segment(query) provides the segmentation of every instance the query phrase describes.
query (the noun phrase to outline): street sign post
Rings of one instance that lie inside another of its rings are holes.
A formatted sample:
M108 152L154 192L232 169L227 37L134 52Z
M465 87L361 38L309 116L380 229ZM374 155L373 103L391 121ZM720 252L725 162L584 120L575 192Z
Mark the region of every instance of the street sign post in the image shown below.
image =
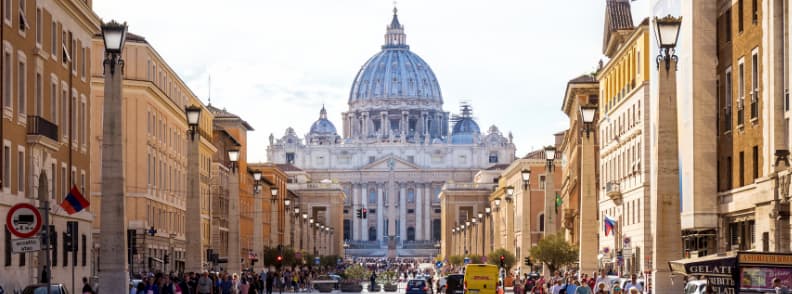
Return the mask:
M12 253L21 253L32 252L41 250L41 243L40 239L36 238L28 238L24 239L12 239L11 241Z
M38 209L32 205L27 203L18 203L9 209L6 220L6 225L11 234L19 238L29 238L34 236L38 233L42 226L42 219Z

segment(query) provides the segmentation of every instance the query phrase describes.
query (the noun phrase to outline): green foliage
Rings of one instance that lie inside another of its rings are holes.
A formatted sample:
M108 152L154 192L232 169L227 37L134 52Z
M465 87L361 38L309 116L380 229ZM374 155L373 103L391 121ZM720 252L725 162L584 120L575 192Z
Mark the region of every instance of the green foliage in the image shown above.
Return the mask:
M464 257L463 257L459 255L453 255L448 257L448 263L452 264L450 265L458 266L462 265L464 261Z
M261 259L265 266L291 266L297 264L298 261L296 260L294 251L290 248L284 248L280 251L276 248L265 248ZM278 255L282 256L282 262L278 263L277 258Z
M516 263L516 256L511 252L503 248L499 248L489 253L488 258L488 263L493 265L500 266L500 256L503 255L504 257L504 265L507 270L512 268Z
M360 282L368 278L370 274L366 268L358 264L354 264L354 265L347 267L345 271L344 272L346 278L351 281L356 282Z
M333 267L337 265L337 259L340 257L336 255L330 255L328 256L321 256L320 259L320 265L326 267Z
M474 254L470 255L468 255L468 257L470 261L470 263L476 264L483 263L482 260L482 256Z
M559 268L574 263L578 258L578 253L577 249L567 242L562 234L559 234L547 236L540 240L537 245L530 249L530 254L533 260L537 262L542 262L546 264L551 272L555 272Z
M380 273L378 276L378 282L383 283L393 284L394 280L395 282L399 274L395 271L391 270L387 271L385 271Z

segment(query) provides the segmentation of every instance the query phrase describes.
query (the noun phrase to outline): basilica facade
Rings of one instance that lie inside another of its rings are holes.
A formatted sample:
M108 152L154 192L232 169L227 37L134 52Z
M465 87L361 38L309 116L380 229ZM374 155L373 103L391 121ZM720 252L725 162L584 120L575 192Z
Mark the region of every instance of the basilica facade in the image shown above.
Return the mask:
M511 163L515 157L515 148L510 134L506 137L493 125L484 133L473 118L472 107L463 103L458 114L452 115L443 109L443 99L439 82L429 65L409 48L406 42L406 34L394 8L393 18L387 29L381 50L363 65L354 80L349 97L347 110L341 114L341 134L328 118L326 108L322 107L317 121L312 124L308 133L301 138L291 126L280 139L271 135L267 153L270 161L277 164L291 164L309 174L294 181L329 182L341 184L346 196L343 216L343 236L348 246L346 254L358 256L384 256L387 248L395 249L400 256L422 256L432 254L440 240L440 203L438 196L445 183L471 183L476 172L498 164ZM366 218L357 218L357 211L366 209Z

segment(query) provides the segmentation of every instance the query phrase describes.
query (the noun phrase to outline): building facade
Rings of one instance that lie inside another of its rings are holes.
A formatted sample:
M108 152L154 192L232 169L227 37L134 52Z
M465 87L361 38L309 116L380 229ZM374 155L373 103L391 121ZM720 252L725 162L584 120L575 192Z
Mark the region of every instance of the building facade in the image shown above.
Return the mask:
M125 198L129 263L130 271L133 275L149 271L177 271L184 270L187 246L187 178L189 160L199 161L201 216L200 228L201 248L195 249L202 253L210 242L208 202L208 179L211 158L216 149L211 145L211 130L212 114L148 42L143 37L128 33L122 57L125 61L123 87L123 123L125 175ZM104 44L99 36L93 39L91 83L92 116L100 119L91 120L92 127L91 162L95 174L91 183L93 190L91 201L98 212L101 208L101 188L102 120L104 105L104 81L102 66ZM199 142L200 158L189 158L188 153L189 138L185 107L191 105L201 106L202 113L195 139ZM100 224L101 220L97 212L93 227L94 239L101 239Z
M347 195L343 218L346 237L350 246L348 253L354 255L384 255L386 247L398 251L399 255L431 255L441 236L439 192L446 181L471 182L476 172L492 165L512 162L515 149L511 139L506 137L494 125L484 134L472 117L472 107L463 104L461 113L453 117L442 109L443 100L438 81L428 64L412 51L406 43L406 36L394 9L393 19L387 29L383 49L365 63L354 79L348 103L349 109L342 114L343 128L341 136L327 117L327 112L323 107L318 119L303 140L291 127L278 141L272 136L267 150L269 160L275 163L291 163L309 173L313 179L330 181L341 185ZM355 213L362 208L367 210L367 218L359 219Z
M40 208L46 200L52 208L50 217L52 278L71 287L72 265L79 276L90 276L93 254L91 224L96 214L91 208L70 216L59 206L74 185L87 199L93 190L90 184L92 177L89 154L93 144L89 139L92 101L90 97L90 75L92 67L87 57L91 55L91 39L99 30L100 19L92 10L92 1L59 1L3 0L2 23L2 56L0 60L0 77L3 115L0 121L0 136L3 140L0 161L0 215L5 215L12 206L18 203L29 203ZM8 292L39 281L46 255L43 251L32 253L13 253L10 239L17 239L4 226L0 251L4 252L0 281ZM67 221L76 221L78 225L78 242L76 251L68 252L63 249Z
M649 23L648 18L637 26L633 26L629 1L608 0L606 9L603 53L610 58L596 76L599 83L599 139L598 143L600 184L598 193L607 197L599 197L599 254L599 266L619 273L640 273L650 270L649 257L652 253L652 234L649 213L650 188L649 135L649 122L648 109L650 93L649 72ZM614 229L605 234L605 218L615 221Z

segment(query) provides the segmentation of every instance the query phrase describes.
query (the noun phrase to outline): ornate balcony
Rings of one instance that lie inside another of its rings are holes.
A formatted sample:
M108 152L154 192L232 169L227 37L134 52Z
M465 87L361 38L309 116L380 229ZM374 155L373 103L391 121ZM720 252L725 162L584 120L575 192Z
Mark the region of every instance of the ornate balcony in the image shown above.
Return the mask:
M607 195L615 204L620 205L622 199L622 195L619 182L611 181L606 184L606 193Z

